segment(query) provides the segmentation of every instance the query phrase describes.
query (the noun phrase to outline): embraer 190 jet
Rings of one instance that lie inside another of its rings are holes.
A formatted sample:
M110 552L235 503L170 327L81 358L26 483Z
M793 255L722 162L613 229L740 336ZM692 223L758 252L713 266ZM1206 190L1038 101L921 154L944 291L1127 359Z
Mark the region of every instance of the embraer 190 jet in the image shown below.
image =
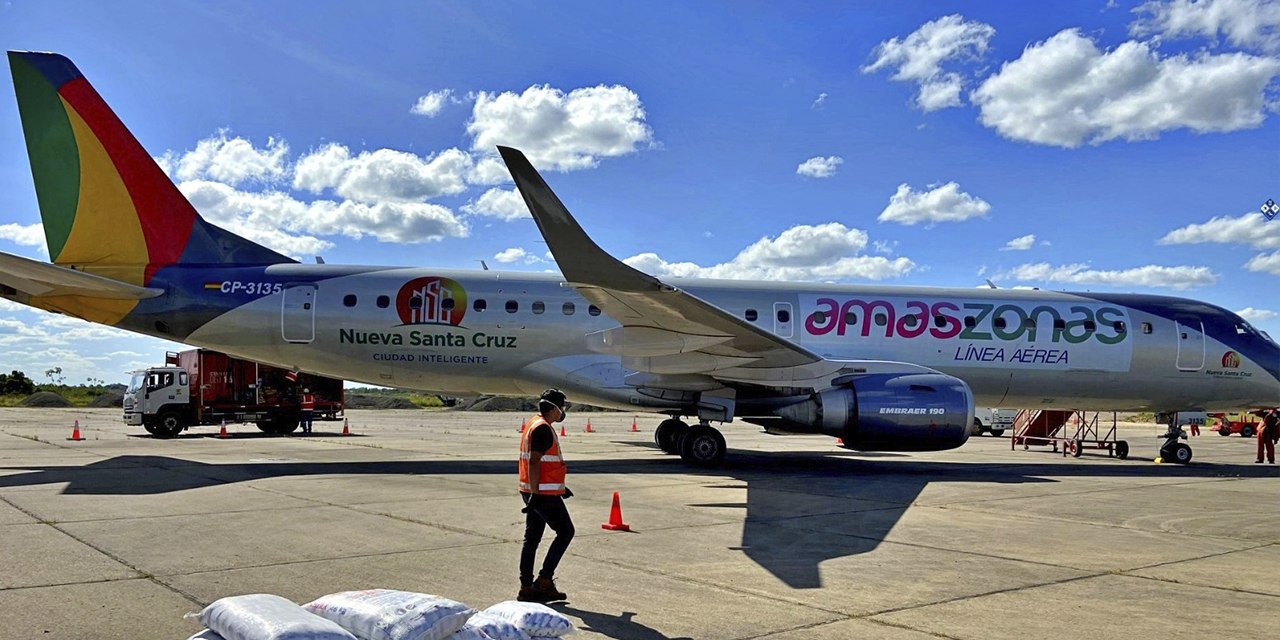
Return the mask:
M592 241L520 151L498 148L562 274L303 264L204 221L68 58L49 53L9 52L9 58L51 264L0 253L0 296L34 307L291 369L373 384L453 394L529 395L555 385L579 402L669 414L654 435L660 447L697 464L718 464L726 453L725 439L712 424L744 420L775 432L828 434L856 450L941 451L964 444L978 406L1170 412L1264 408L1280 405L1280 346L1236 314L1202 301L1152 295L701 280L652 277L615 259Z

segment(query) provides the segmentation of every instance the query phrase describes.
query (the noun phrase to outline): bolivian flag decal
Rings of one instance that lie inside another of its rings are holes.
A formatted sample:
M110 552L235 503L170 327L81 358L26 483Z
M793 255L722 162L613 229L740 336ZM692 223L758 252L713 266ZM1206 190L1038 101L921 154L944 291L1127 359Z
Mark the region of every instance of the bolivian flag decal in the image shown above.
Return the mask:
M221 282L207 282L203 285L205 290L219 290L223 287Z

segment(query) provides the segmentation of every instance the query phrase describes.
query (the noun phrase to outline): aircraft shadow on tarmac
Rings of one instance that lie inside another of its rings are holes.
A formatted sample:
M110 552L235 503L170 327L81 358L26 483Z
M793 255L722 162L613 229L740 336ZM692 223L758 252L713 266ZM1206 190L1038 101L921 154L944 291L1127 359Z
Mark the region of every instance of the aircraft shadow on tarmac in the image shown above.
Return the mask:
M704 475L710 488L741 491L746 483L746 502L691 504L690 508L742 508L746 511L739 551L793 588L821 588L819 565L826 560L864 553L875 549L927 485L937 482L974 482L1000 484L1053 483L1057 478L1272 477L1275 470L1247 465L1197 464L1187 466L1155 465L1136 460L1106 465L1073 464L1069 462L963 463L865 457L854 453L764 453L756 451L734 451L726 465L717 469L692 469L674 458L591 460L574 464L573 474L667 473ZM272 477L338 475L511 475L514 465L509 461L434 460L418 461L318 462L267 459L232 463L205 463L161 456L123 455L85 465L0 467L17 473L0 476L0 489L65 482L64 494L113 495L153 495ZM837 504L815 511L807 496L832 499ZM821 520L827 527L806 528L806 518L810 524ZM779 535L779 525L786 526L787 535Z

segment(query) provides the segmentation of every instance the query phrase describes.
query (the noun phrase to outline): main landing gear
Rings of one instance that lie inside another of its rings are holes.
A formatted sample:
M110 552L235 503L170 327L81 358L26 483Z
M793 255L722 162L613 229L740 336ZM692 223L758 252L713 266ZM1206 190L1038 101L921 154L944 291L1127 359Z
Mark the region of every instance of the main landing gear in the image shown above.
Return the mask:
M717 466L723 462L727 447L723 435L716 429L705 423L701 423L691 427L679 419L671 418L660 423L655 432L655 442L662 451L669 454L679 454L685 462L702 467Z

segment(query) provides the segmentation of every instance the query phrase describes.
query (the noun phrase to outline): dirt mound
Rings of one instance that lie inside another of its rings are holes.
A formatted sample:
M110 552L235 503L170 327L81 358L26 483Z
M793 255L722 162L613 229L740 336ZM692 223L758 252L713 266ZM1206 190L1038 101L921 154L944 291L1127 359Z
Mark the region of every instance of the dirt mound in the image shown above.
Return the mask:
M418 409L417 405L404 398L389 396L347 394L345 397L346 407L353 409Z
M49 408L58 408L73 407L72 403L55 393L51 392L38 392L21 400L18 405L24 407Z
M91 407L98 408L123 407L123 394L115 392L107 392L97 397L86 406Z

